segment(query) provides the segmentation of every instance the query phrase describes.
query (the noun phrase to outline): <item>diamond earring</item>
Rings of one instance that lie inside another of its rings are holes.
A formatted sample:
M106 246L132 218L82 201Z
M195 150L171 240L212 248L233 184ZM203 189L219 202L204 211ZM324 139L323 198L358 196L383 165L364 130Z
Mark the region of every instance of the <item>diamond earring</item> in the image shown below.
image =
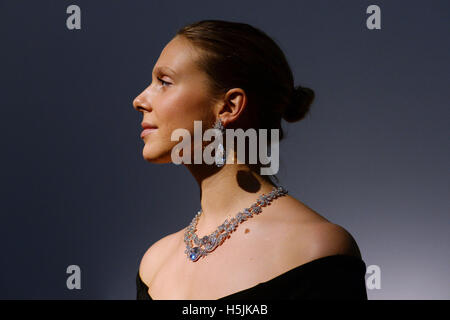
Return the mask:
M218 147L215 154L215 163L217 167L221 167L225 164L226 158L226 152L222 143L219 143ZM220 118L218 118L213 128L215 129L219 129L221 132L223 138L225 131L223 124Z

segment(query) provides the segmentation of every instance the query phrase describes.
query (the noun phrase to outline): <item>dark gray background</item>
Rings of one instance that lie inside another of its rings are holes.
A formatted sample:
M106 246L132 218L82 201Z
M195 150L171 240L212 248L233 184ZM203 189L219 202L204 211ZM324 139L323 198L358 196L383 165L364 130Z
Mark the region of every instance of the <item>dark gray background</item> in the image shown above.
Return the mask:
M149 164L142 157L143 143L139 137L141 116L132 108L132 100L151 82L151 71L162 49L178 28L190 22L205 19L222 19L249 23L265 31L279 43L291 64L297 83L313 88L317 95L309 118L296 124L283 123L287 137L281 144L280 182L293 195L333 222L347 229L358 243L367 266L378 265L381 269L381 289L368 290L369 299L449 299L449 144L449 1L98 1L0 1L1 63L1 150L0 299L135 299L135 279L141 257L149 246L162 237L186 227L199 208L199 190L195 181L183 166ZM366 9L371 3L381 6L382 30L368 30L365 25ZM72 264L80 265L82 272L82 290L66 289L66 267ZM66 9L71 3L81 6L82 30L66 29Z

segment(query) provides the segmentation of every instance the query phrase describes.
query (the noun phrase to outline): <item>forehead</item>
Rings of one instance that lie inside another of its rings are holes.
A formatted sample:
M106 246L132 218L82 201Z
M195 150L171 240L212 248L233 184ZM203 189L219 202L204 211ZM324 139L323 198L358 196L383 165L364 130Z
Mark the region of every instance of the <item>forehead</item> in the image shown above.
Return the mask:
M200 72L195 62L198 56L198 54L191 44L187 40L178 36L173 39L165 46L160 55L154 67L154 71L161 71L169 73L173 73L174 76L177 75L179 76L188 73Z

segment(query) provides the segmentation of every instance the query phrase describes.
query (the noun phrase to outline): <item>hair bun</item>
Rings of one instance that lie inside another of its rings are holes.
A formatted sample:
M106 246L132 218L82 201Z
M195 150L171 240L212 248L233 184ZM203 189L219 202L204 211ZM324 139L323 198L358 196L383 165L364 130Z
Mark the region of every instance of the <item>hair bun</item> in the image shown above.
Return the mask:
M303 87L299 85L295 87L292 94L291 103L287 105L282 115L283 119L284 119L288 122L294 122L299 121L304 118L309 111L312 103L315 97L315 94L313 90L309 88Z

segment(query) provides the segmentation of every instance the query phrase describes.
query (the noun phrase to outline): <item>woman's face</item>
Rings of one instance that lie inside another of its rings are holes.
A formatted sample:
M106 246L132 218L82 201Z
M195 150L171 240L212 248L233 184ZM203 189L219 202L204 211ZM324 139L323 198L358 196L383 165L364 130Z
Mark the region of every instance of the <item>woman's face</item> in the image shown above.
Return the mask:
M216 120L213 111L214 106L208 86L209 77L194 64L198 53L184 37L176 36L164 48L153 69L151 84L133 100L133 107L143 115L142 123L146 123L157 128L153 130L148 130L140 137L144 140L143 156L146 160L156 163L166 163L171 162L171 149L180 142L171 140L171 135L174 130L180 128L187 129L193 138L194 128L194 120L202 120L202 131L206 130L208 125Z

